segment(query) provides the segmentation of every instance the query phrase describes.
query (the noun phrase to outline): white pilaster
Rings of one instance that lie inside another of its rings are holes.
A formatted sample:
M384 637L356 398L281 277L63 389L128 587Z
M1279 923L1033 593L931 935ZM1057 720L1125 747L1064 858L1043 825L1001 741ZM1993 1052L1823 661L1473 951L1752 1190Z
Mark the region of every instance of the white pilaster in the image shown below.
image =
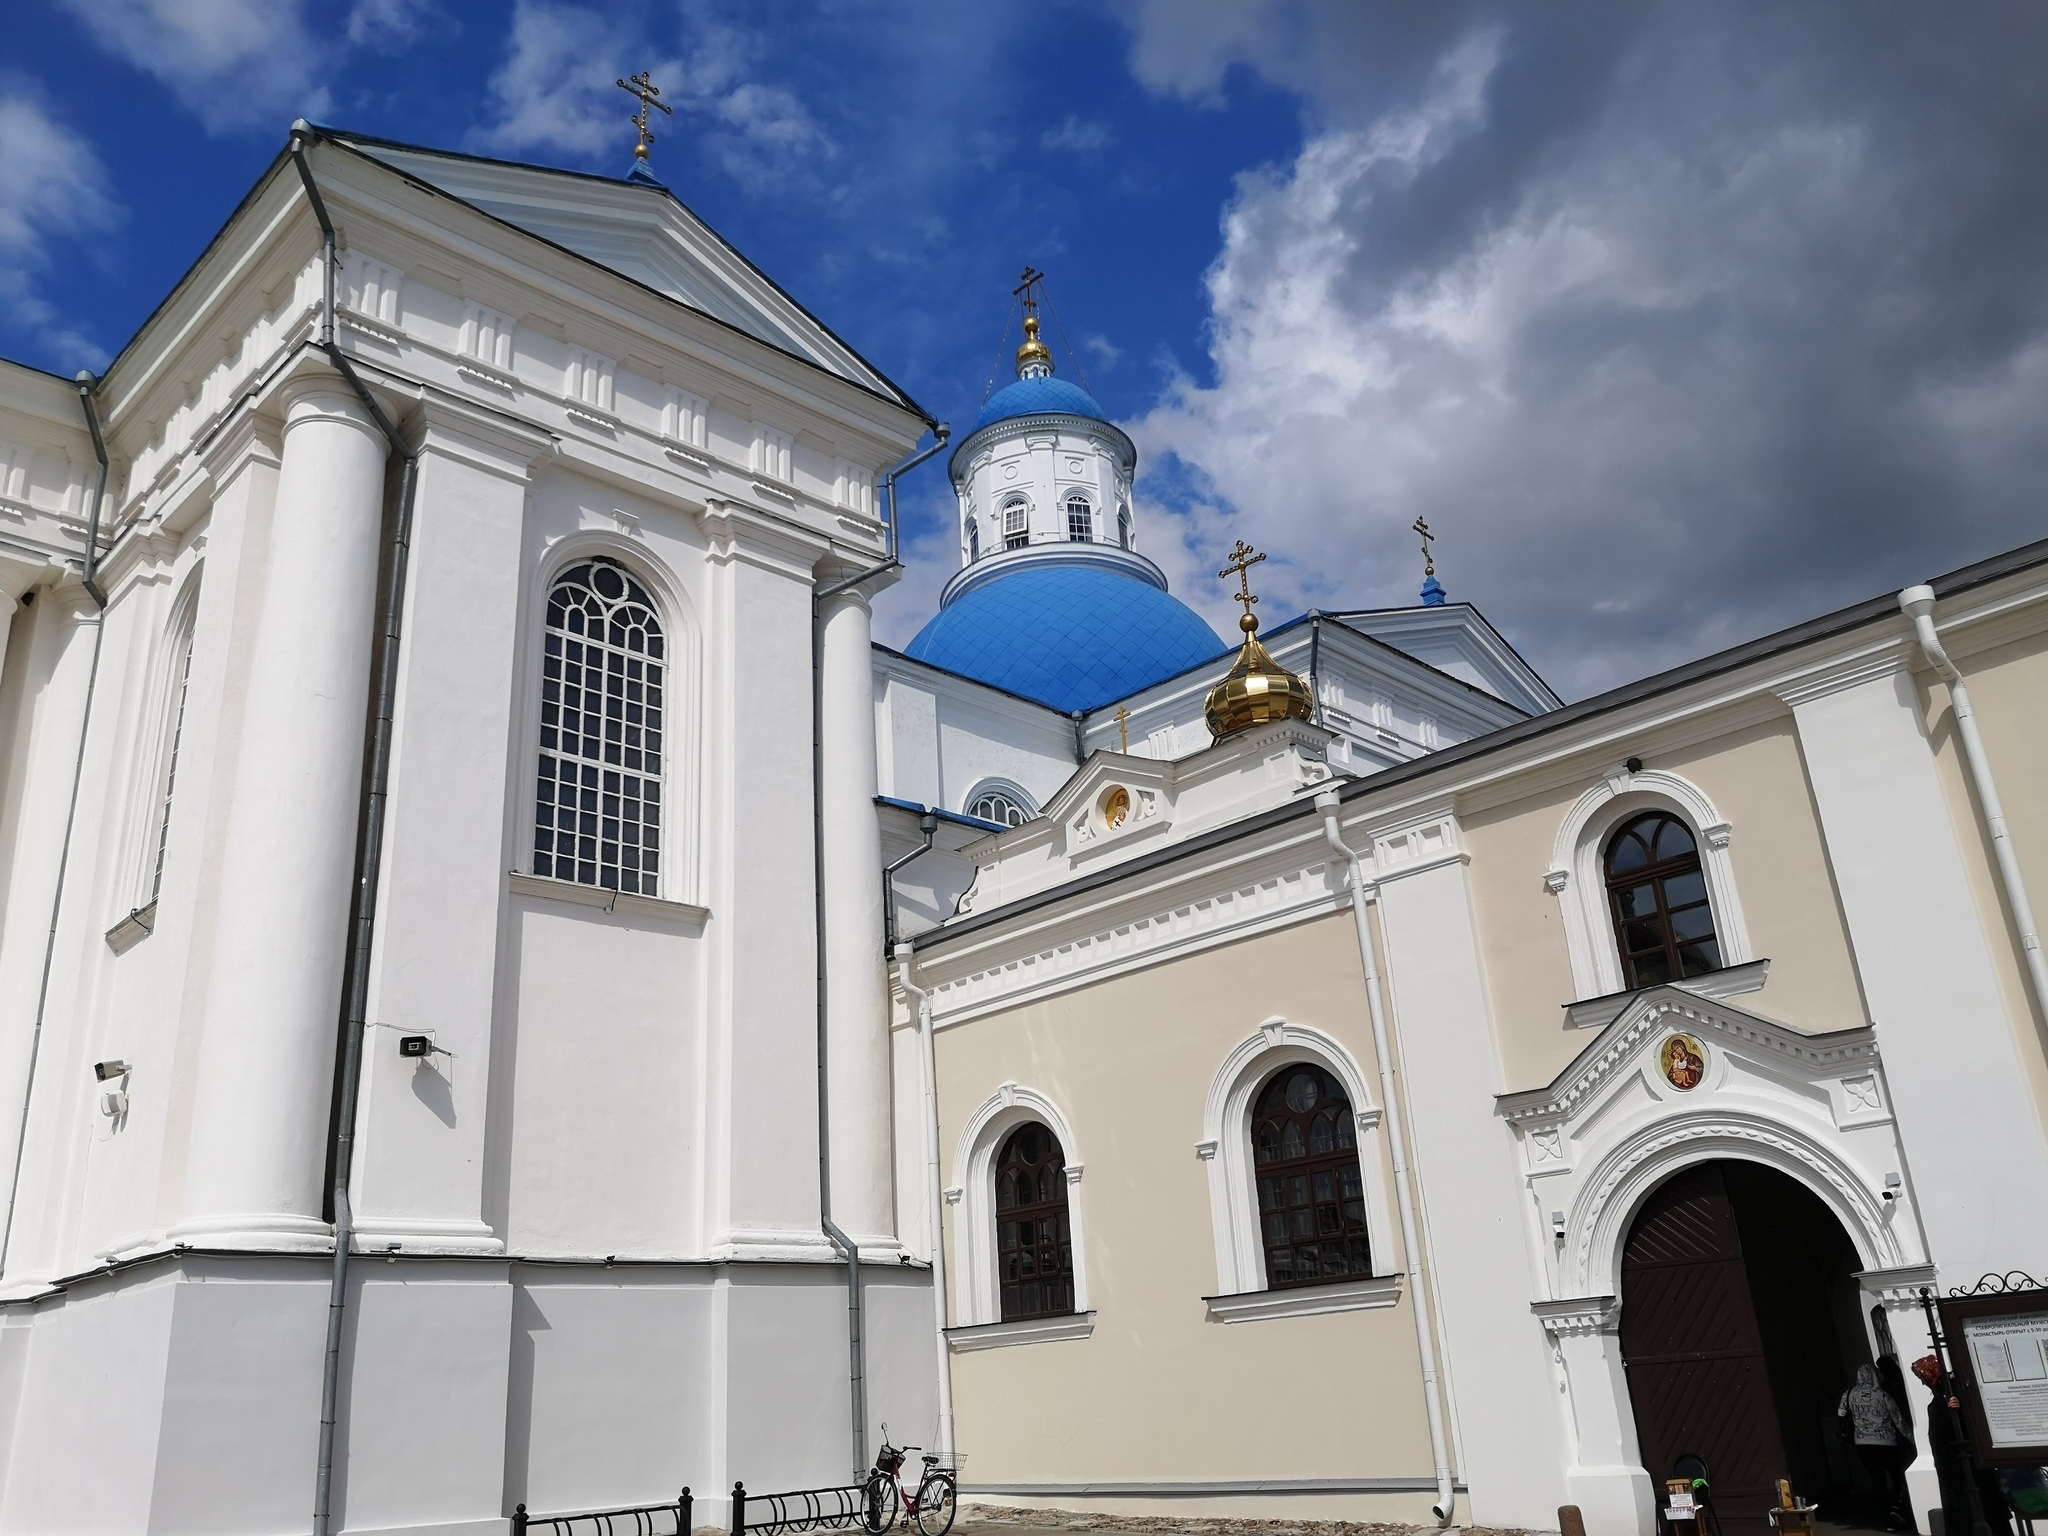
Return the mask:
M875 708L870 613L865 595L849 592L827 600L822 618L822 817L827 995L831 1185L833 1220L860 1244L893 1242L889 1120L891 1091L886 978L884 972L880 834L876 806Z
M1946 1283L1968 1283L1984 1272L2038 1267L2048 1246L2048 1145L2032 1102L1986 936L1987 924L2003 938L2003 921L1979 909L1957 839L1956 815L1944 794L1913 681L1896 649L1780 692L1792 708L1838 894L1880 1048L1931 1253Z
M324 1234L322 1189L363 765L363 742L383 505L386 444L365 409L336 379L300 383L288 397L277 496L243 714L234 797L222 867L219 915L187 1170L185 1219L173 1234L214 1247L318 1241Z
M1641 1461L1619 1338L1619 1307L1611 1295L1535 1304L1534 1310L1549 1335L1560 1374L1560 1387L1569 1430L1571 1458L1565 1474L1567 1501L1580 1507L1589 1536L1634 1536L1654 1529L1654 1490Z
M1552 1523L1564 1493L1552 1374L1546 1365L1544 1333L1527 1311L1538 1284L1529 1267L1511 1133L1493 1112L1493 1100L1502 1085L1471 898L1456 820L1446 811L1375 835L1374 850L1402 1086L1407 1104L1458 1449L1458 1471L1469 1486L1472 1523L1540 1529Z
M366 1032L354 1205L359 1240L366 1250L496 1251L503 1246L483 1211L493 1014L504 886L507 795L531 794L529 756L512 742L524 528L530 465L549 440L451 407L428 406L421 445L394 722L391 786L369 1015L383 1027ZM400 1032L428 1034L439 1051L422 1061L398 1056Z

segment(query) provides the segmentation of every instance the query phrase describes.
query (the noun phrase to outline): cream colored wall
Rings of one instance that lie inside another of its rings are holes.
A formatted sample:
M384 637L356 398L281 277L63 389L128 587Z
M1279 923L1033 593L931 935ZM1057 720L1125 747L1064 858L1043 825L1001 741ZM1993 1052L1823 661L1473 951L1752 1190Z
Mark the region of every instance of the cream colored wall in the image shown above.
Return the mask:
M1965 632L1947 640L1964 675L2037 922L2048 907L2048 711L2048 635L2036 630L1971 653L1965 648L1993 638ZM2012 924L1996 869L1996 858L1961 752L1947 686L1930 670L1915 673L1942 784L2036 1104L2048 1123L2048 1026L2028 980L2017 928ZM2038 615L2016 615L1997 623L2007 628L2040 623Z
M1044 1094L1066 1115L1085 1167L1079 1188L1094 1331L1091 1338L955 1354L956 1432L969 1484L1127 1482L1430 1476L1431 1460L1408 1297L1392 1308L1224 1325L1210 1320L1203 1298L1218 1288L1207 1164L1195 1156L1211 1081L1228 1053L1274 1014L1336 1036L1353 1054L1370 1083L1377 1074L1352 921L1347 912L1111 980L995 1016L940 1030L937 1041L946 1183L958 1184L957 1142L966 1121L1009 1080ZM948 1209L948 1240L956 1283L959 1273L958 1206ZM1381 1239L1397 1264L1396 1234Z
M1800 757L1790 713L1741 724L1703 742L1661 753L1648 746L1642 753L1646 766L1682 776L1702 789L1732 828L1729 854L1754 956L1772 961L1766 988L1731 1000L1733 1005L1812 1033L1860 1026L1867 1021L1848 938L1833 889L1820 827ZM1539 1087L1551 1081L1589 1042L1591 1033L1565 1029L1563 1008L1576 997L1558 898L1543 887L1559 828L1577 797L1597 782L1607 759L1586 763L1584 777L1510 804L1461 816L1507 1091Z

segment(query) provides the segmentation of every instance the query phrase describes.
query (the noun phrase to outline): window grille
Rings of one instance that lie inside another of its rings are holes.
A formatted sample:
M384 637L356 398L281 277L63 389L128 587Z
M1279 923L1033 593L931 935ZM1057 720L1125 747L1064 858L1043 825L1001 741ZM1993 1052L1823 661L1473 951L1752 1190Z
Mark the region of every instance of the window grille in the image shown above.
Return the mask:
M1723 964L1696 842L1690 828L1673 814L1654 812L1631 819L1609 842L1604 859L1611 910L1628 989L1637 989L1720 969Z
M187 700L194 635L189 632L184 637L183 656L177 671L176 695L159 820L159 835L155 855L148 904L154 904L161 892L184 716Z
M1069 540L1076 542L1092 542L1094 538L1094 528L1092 507L1085 497L1075 495L1068 499L1066 505Z
M664 634L648 593L615 561L595 559L571 568L555 581L547 606L534 854L535 874L641 895L655 895L659 874L665 663Z
M968 814L982 820L1010 827L1020 826L1038 814L1021 796L1007 789L992 787L981 791L971 798L968 808Z
M1074 1306L1072 1247L1064 1153L1057 1138L1045 1126L1033 1123L1019 1127L1002 1146L994 1168L1001 1317L1004 1321L1072 1313Z
M1332 1073L1307 1063L1284 1067L1262 1090L1251 1115L1251 1137L1268 1286L1275 1289L1371 1274L1365 1197L1356 1139L1356 1120L1347 1094Z
M1008 498L1003 507L1003 529L1006 549L1024 548L1028 543L1028 503L1022 496Z

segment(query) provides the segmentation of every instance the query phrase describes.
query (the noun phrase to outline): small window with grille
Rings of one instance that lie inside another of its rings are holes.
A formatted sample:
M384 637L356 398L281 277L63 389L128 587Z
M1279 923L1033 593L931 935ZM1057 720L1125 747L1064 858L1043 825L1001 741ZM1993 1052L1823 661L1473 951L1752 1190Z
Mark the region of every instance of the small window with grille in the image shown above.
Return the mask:
M1036 808L1023 793L1012 786L1001 784L984 784L971 794L968 801L967 814L982 820L1010 827L1020 826L1038 815Z
M1069 540L1076 542L1092 542L1094 538L1094 525L1092 508L1086 497L1075 495L1068 498L1066 506Z
M1003 529L1005 548L1013 549L1025 547L1029 540L1028 522L1029 504L1023 496L1013 496L1003 503Z
M547 604L534 849L534 874L634 894L655 895L659 877L666 666L663 629L647 591L618 563L600 557L572 567L555 580Z
M1034 1123L1018 1127L1002 1146L994 1166L997 1239L1001 1312L1003 1321L1067 1314L1074 1310L1073 1261L1064 1152L1058 1140L1046 1126Z
M1261 1091L1251 1116L1251 1140L1268 1286L1275 1289L1371 1275L1364 1189L1357 1147L1356 1118L1344 1088L1330 1072L1305 1062L1283 1068Z

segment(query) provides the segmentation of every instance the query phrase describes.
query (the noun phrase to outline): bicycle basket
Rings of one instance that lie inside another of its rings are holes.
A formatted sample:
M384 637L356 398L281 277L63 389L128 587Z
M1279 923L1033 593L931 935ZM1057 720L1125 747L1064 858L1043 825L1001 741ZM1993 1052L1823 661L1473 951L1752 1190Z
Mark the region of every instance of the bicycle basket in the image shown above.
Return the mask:
M921 1458L928 1469L958 1473L964 1465L966 1458L964 1453L928 1453Z

